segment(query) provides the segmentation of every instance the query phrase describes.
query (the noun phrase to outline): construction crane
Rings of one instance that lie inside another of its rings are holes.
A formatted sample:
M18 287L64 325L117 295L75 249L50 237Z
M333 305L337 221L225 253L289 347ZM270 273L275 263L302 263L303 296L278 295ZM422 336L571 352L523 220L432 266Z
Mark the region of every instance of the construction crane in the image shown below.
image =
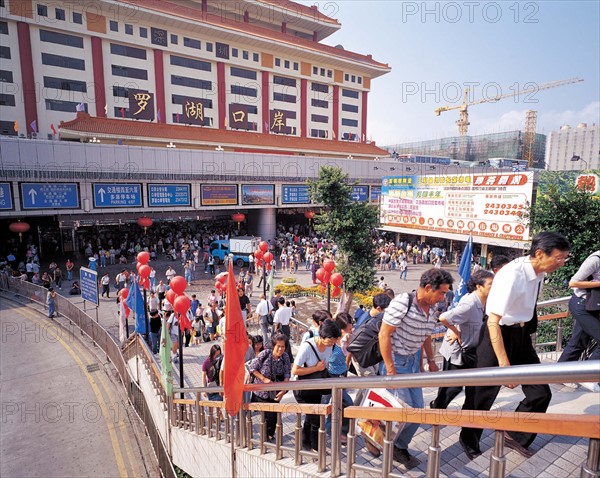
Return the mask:
M454 106L445 106L435 109L436 116L440 116L442 112L458 109L460 113L459 120L455 121L459 129L459 133L462 137L468 133L469 120L468 109L471 106L484 103L496 102L502 99L517 96L524 94L534 94L539 91L584 81L582 78L573 78L565 80L561 80L522 89L518 91L496 96L497 97L486 98L474 101L469 101L470 88L465 89L462 104Z

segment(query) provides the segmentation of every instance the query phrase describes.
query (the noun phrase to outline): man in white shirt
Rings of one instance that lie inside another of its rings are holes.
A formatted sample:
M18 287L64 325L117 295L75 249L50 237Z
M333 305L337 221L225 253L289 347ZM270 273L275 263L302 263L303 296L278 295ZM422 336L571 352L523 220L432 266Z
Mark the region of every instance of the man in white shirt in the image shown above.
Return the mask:
M148 299L148 309L150 312L159 310L160 302L160 301L156 295L155 292L151 291L149 296Z
M260 301L256 307L256 312L259 318L259 323L263 337L265 342L267 342L269 338L269 314L271 314L273 307L271 303L267 301L264 294L261 294L259 297Z

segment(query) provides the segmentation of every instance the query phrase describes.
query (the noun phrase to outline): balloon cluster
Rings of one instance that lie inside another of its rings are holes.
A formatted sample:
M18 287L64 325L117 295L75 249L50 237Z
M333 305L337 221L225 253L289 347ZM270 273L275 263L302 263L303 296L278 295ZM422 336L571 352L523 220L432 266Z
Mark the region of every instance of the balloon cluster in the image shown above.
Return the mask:
M143 251L137 254L137 263L136 267L140 278L138 283L146 290L150 290L150 285L149 276L152 268L148 264L150 259L150 255L147 251Z
M332 273L336 266L335 262L331 259L327 259L323 261L323 262L321 267L316 271L316 275L317 279L321 282L321 292L325 292L331 283L334 287L332 293L332 297L338 297L341 293L341 286L343 282L343 276L339 273Z
M222 296L225 293L226 289L226 281L228 276L228 272L220 272L216 277L215 287Z
M259 249L254 252L254 257L256 262L258 263L262 260L264 264L264 270L269 273L272 267L272 262L274 257L272 253L268 251L270 245L265 241L261 241L259 244Z

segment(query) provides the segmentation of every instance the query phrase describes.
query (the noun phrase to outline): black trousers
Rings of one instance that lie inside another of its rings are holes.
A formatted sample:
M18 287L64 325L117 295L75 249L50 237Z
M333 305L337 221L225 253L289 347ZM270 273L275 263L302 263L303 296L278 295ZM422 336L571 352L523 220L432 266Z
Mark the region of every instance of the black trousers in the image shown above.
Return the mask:
M455 397L462 391L463 387L462 385L451 387L443 387L439 388L437 397L432 402L432 408L439 409L446 409ZM474 347L463 350L463 365L457 365L453 364L448 360L444 359L443 367L443 371L452 370L458 370L473 369L477 367L477 363L476 348ZM475 387L465 387L465 401L463 407L465 409L473 409L474 403L474 397Z
M500 326L506 352L511 365L540 364L539 358L533 347L530 335L526 328L518 326ZM546 412L552 396L549 385L521 385L524 397L516 408L515 412L529 412L542 413ZM481 339L477 348L477 359L478 367L498 367L498 361L493 349L487 324L483 324ZM481 386L475 387L473 410L490 410L500 390L501 386ZM482 433L482 429L462 428L460 436L465 444L475 449L479 449L479 443ZM509 432L510 436L526 448L534 441L536 433ZM463 409L471 409L463 406Z
M275 435L277 419L277 414L274 412L265 412L265 419L267 431L267 438ZM260 397L253 393L252 394L251 401L255 403L279 403L272 399L267 399Z

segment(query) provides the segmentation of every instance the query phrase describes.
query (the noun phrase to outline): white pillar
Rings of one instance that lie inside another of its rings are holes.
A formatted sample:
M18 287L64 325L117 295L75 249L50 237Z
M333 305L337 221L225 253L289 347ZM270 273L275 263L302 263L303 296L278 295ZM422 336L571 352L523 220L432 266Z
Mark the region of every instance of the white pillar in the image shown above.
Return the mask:
M248 216L249 234L260 237L264 240L270 240L275 238L276 232L276 208L265 208L263 209L253 209L248 211Z

